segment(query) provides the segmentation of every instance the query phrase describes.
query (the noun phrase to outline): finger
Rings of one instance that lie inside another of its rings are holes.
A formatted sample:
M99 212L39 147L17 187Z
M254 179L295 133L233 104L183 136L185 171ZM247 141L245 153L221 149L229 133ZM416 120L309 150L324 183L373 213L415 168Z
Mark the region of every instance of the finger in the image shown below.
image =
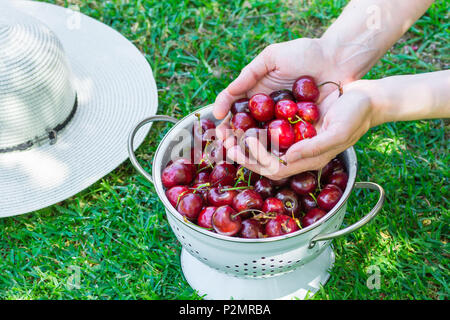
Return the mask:
M231 130L230 123L229 125L230 121L231 115L228 115L216 128L216 135L218 139L224 141L228 138L230 130Z
M337 133L336 131L329 127L314 137L300 141L291 146L286 153L286 158L288 163L294 162L300 159L311 158L317 157L329 151L336 149L346 141L343 139L341 134Z
M232 103L238 99L246 96L245 94L239 95L231 95L227 87L226 89L221 92L218 94L214 103L213 111L213 115L214 115L216 119L222 119L226 117L231 107Z
M261 174L261 167L256 161L252 161L246 157L242 151L242 150L239 145L234 145L236 146L233 146L227 150L227 155L230 159L243 166L256 173Z
M257 138L253 137L249 137L246 139L249 150L251 154L259 163L261 165L265 167L269 167L275 164L278 162L275 157L270 154L267 150L266 148Z
M230 94L234 96L241 95L245 93L251 89L267 74L274 69L274 65L272 59L273 45L268 47L267 47L259 54L245 67L244 67L239 75L227 88Z

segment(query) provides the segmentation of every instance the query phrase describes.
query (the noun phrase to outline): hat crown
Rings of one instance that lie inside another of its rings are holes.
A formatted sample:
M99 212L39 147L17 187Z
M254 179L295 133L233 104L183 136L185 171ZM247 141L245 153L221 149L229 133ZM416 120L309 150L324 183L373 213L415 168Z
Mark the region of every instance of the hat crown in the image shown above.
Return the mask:
M6 15L0 16L0 152L11 151L24 144L35 144L47 136L53 130L65 122L72 113L76 99L76 94L72 84L72 78L71 73L62 44L54 33L42 22L30 16L15 10L8 11Z

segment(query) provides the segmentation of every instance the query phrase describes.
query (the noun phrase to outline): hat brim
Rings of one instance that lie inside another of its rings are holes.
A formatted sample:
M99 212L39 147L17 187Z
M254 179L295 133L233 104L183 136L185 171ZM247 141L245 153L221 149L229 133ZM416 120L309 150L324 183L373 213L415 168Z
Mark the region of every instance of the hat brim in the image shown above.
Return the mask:
M12 1L12 6L44 22L58 37L63 45L71 67L78 98L78 109L73 119L58 137L55 145L46 144L26 151L0 154L0 218L36 211L62 201L82 191L112 171L128 158L127 147L127 138L134 125L141 120L156 113L158 104L156 84L149 64L137 48L121 34L104 24L83 14L51 4L29 1ZM136 148L142 143L148 131L149 126L136 136L135 144ZM70 14L77 14L78 24L75 28L68 25Z

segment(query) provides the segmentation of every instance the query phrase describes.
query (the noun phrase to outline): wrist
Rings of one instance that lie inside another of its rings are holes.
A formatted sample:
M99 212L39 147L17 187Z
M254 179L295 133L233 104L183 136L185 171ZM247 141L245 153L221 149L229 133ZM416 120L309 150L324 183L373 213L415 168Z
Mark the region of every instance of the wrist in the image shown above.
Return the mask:
M344 86L344 94L349 93L358 94L365 102L369 107L371 111L370 114L370 127L374 127L382 124L386 122L385 115L385 109L384 105L379 103L378 98L380 95L379 91L381 86L380 80L358 80Z

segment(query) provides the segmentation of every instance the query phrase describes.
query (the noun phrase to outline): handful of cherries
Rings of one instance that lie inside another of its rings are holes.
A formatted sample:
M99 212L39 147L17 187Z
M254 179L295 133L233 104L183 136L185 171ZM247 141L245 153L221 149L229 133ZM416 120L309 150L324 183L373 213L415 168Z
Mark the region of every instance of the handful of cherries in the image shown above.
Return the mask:
M261 238L278 236L290 233L312 224L319 220L338 203L347 184L348 176L344 165L339 158L335 158L319 171L308 171L277 181L268 179L253 172L243 166L227 161L225 156L226 152L222 142L214 139L215 124L212 120L199 118L193 127L194 141L198 141L202 148L192 148L190 159L182 158L169 162L162 173L162 183L165 188L168 200L185 219L204 228L223 235L247 238ZM319 110L314 102L318 100L319 90L313 79L308 76L302 76L294 83L293 90L279 90L269 95L257 94L249 99L240 99L232 105L231 127L235 130L246 131L253 128L263 128L268 130L270 151L274 145L279 147L278 154L282 153L293 143L317 135L313 124L319 119Z

